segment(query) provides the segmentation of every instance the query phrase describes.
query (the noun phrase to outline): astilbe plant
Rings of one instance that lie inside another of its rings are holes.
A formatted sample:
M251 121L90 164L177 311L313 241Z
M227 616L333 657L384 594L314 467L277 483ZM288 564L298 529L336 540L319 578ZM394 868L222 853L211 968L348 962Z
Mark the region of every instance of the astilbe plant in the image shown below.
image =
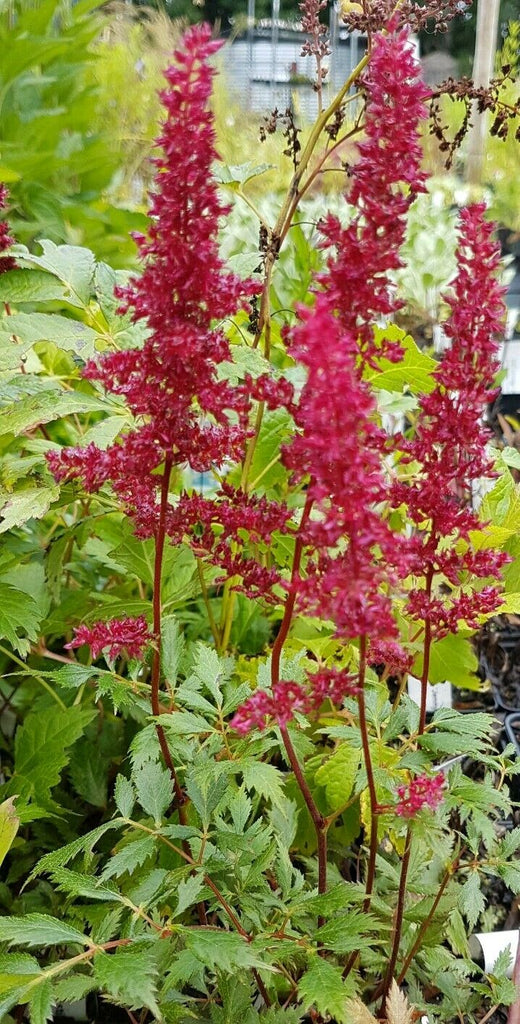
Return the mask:
M112 809L90 833L46 854L29 880L44 872L69 899L61 921L44 889L36 913L0 919L0 940L16 945L72 947L70 955L44 962L7 953L4 1010L29 1002L32 1020L43 1021L54 999L79 997L94 988L147 1020L297 1020L310 1011L313 1020L403 1022L428 1012L430 1022L477 1021L495 1004L515 1001L502 961L492 976L476 975L465 944L484 907L479 882L494 873L515 889L520 872L511 859L520 845L520 829L501 838L495 821L510 814L506 780L515 771L506 755L492 752L490 717L444 709L427 719L427 688L448 641L459 681L458 656L472 657L467 635L503 605L501 535L475 510L474 484L496 474L483 417L494 392L504 312L497 247L481 204L461 211L456 277L448 294L447 351L437 364L390 322L400 305L395 283L410 205L426 186L419 141L428 97L407 29L420 18L450 16L458 5L377 3L361 5L370 49L338 96L318 117L274 226L261 223L262 271L246 281L227 271L218 253L218 233L227 213L212 172L217 156L210 103L215 43L207 26L189 28L167 71L149 233L136 239L143 270L116 288L122 316L144 330L133 347L99 353L83 366L80 396L102 396L127 424L112 441L58 446L46 430L47 466L83 518L95 559L103 557L103 522L118 510L117 529L127 538L106 556L108 584L96 583L85 613L57 654L51 615L49 648L34 642L33 652L65 663L56 674L63 713L106 714L110 695L134 735L119 761ZM341 141L360 136L346 191L348 222L329 214L319 224L322 267L314 277L310 302L287 313L283 332L274 329L276 263L299 204ZM113 577L125 563L140 575L139 601L111 616ZM410 417L407 428L388 435L380 412L389 391ZM318 21L321 4L304 4L310 51L320 60L326 51ZM354 81L363 96L363 112L349 128L337 115ZM20 788L26 821L46 812L46 796ZM268 630L253 654L242 644L246 617ZM184 598L168 599L184 558L194 571ZM481 783L463 775L459 761L471 754L490 769ZM74 537L63 555L66 575L86 576L85 564L70 562ZM421 677L420 706L405 693L408 671ZM209 494L192 486L199 473L214 479ZM334 123L323 153L314 155L322 130ZM11 784L26 779L16 760ZM34 670L43 686L50 676L38 665ZM114 849L103 837L120 830Z

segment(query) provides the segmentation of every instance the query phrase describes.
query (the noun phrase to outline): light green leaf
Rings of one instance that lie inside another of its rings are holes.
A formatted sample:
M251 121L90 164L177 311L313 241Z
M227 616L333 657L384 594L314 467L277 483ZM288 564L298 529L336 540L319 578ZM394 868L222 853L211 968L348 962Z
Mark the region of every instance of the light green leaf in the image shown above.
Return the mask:
M92 851L97 841L108 831L120 828L127 823L122 817L103 823L85 835L77 838L67 845L47 854L42 857L29 877L28 881L32 881L38 874L51 873L72 860L81 853L88 853Z
M102 671L93 666L86 666L79 664L73 664L65 665L61 668L48 673L51 678L60 686L76 689L83 685Z
M145 812L153 818L156 826L160 827L163 817L173 801L173 785L169 771L161 767L158 763L148 762L136 771L133 777L137 793L137 800Z
M431 683L449 681L460 688L475 687L477 680L476 674L478 667L478 662L469 639L460 633L450 635L443 639L432 644L430 651L429 678ZM421 657L414 668L414 673L419 679L422 675L422 668Z
M364 936L376 927L375 919L369 914L365 914L359 911L349 911L348 916L343 915L332 919L318 930L316 935L326 948L331 949L340 954L347 954L360 949ZM375 939L371 938L372 944Z
M78 794L83 797L85 801L95 807L105 809L107 804L108 768L106 759L100 755L97 743L83 739L79 741L72 753L69 770L71 780Z
M508 593L504 595L504 598L499 607L493 613L494 615L503 614L520 614L520 593L516 593Z
M221 680L225 677L224 667L218 655L214 649L201 642L197 642L195 650L196 654L193 668L193 672L202 683L209 690L219 708L222 703L222 693L220 685Z
M42 341L52 342L60 349L77 353L84 359L89 358L94 354L97 335L93 329L80 321L56 314L40 313L32 312L30 313L18 313L5 317L0 323L1 330L10 335L14 335L22 341L32 344Z
M132 784L127 778L120 774L118 774L115 785L114 796L116 806L123 818L130 818L131 816L135 801L135 796Z
M22 656L28 655L30 648L30 642L38 640L38 632L42 615L33 598L24 592L14 588L0 579L0 638L7 639L15 651Z
M234 191L238 191L242 185L256 177L260 176L267 171L273 169L274 165L265 163L259 165L255 165L249 162L238 165L217 164L214 171L217 182L221 185L228 187Z
M0 918L0 941L13 945L40 946L57 945L75 943L86 946L90 943L81 932L65 923L49 915L34 913L34 914L15 916L5 916Z
M208 827L211 815L218 805L228 786L229 766L219 762L207 761L201 761L190 766L186 774L186 791L196 810L202 819L204 827Z
M132 873L137 867L141 867L149 857L153 854L156 847L156 841L154 836L144 836L127 843L123 846L113 855L100 876L101 882L114 877L119 877L126 872Z
M98 880L86 874L60 867L51 872L52 879L55 886L67 894L74 897L82 897L87 899L104 902L121 902L123 898L118 891L101 884Z
M9 799L0 804L0 866L13 843L19 828L20 820L17 814L14 806L13 799Z
M378 359L379 369L369 368L366 374L366 378L374 388L392 392L401 392L406 389L414 393L430 393L436 384L431 372L437 367L437 362L419 349L412 337L407 334L395 325L390 325L384 328L375 328L376 340L388 339L392 341L398 341L404 350L404 356L395 364L384 358Z
M193 928L185 931L185 942L187 947L204 966L211 970L218 969L228 973L240 968L254 967L261 968L265 966L252 949L246 938L234 932L207 930Z
M335 811L344 805L351 795L360 761L361 753L360 748L354 748L348 743L343 743L337 748L329 759L324 764L320 766L315 776L316 783L325 788L327 802L331 810Z
M11 434L17 435L41 425L74 413L81 413L95 411L107 411L107 403L92 395L77 391L63 391L47 389L36 394L26 396L0 410L0 436Z
M283 792L284 776L276 767L268 763L259 761L245 761L241 764L244 783L247 790L256 792L274 804L283 804L284 796Z
M52 1018L52 1011L54 1003L52 985L50 979L48 979L37 985L31 990L31 994L29 1002L29 1011L31 1024L46 1024L46 1021Z
M341 968L316 955L309 969L302 975L298 984L298 995L302 1002L302 1008L305 1012L314 1006L322 1016L331 1017L346 1024L348 1020L346 1002L348 997L351 993L351 988L346 986L343 980Z
M100 989L109 996L131 1009L146 1007L156 1016L160 1017L156 999L157 969L154 949L142 941L126 948L117 948L114 954L100 953L94 958L94 975Z
M480 880L477 872L472 872L467 881L461 888L459 892L459 908L462 914L466 917L470 929L474 928L481 914L485 908L485 901L480 886Z
M185 879L180 881L177 891L178 897L178 902L173 916L178 916L186 909L198 901L204 884L203 878L201 874L192 874Z
M170 687L174 687L176 683L179 670L185 649L185 644L184 637L179 622L175 616L167 616L163 618L161 625L161 662L162 672L165 679Z
M53 274L64 287L64 295L69 303L80 306L84 306L88 303L93 287L95 261L93 253L88 249L76 246L66 245L57 245L48 239L38 242L42 250L42 255L38 256L26 250L16 257L22 262Z
M9 302L17 306L24 303L42 302L52 300L58 301L65 299L65 287L53 275L42 270L16 268L0 275L0 301Z
M11 793L18 792L26 798L30 797L45 802L51 789L59 782L61 772L68 760L68 748L77 740L96 713L96 709L85 709L75 706L61 710L54 707L39 709L28 714L23 724L17 731L15 741L15 770L8 788Z
M0 493L0 533L23 525L29 520L42 518L47 512L51 504L58 496L60 489L56 486L40 486L26 488L8 495Z

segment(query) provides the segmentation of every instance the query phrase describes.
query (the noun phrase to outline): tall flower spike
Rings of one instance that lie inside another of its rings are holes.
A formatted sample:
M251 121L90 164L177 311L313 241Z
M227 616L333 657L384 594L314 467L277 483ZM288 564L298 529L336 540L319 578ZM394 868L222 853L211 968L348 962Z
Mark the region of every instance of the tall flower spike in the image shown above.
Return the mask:
M352 168L352 183L348 199L357 212L344 229L337 218L329 214L320 225L327 246L333 247L335 251L329 258L327 271L318 278L329 298L329 307L336 310L344 327L360 338L369 359L373 351L373 325L399 308L390 274L402 265L399 250L405 239L407 211L416 194L425 189L425 176L421 170L422 151L420 145L419 124L427 115L425 100L429 93L421 78L421 71L406 29L387 35L380 34L375 37L369 68L363 82L367 100L363 142L359 145L359 158ZM387 344L385 355L399 357L400 348Z
M425 186L420 166L419 125L424 113L425 88L406 31L387 36L377 35L365 84L367 95L365 134L353 172L349 199L358 210L346 229L331 215L321 225L326 245L334 249L325 272L318 277L320 287L313 310L300 310L302 322L289 337L290 353L305 366L308 376L295 417L301 432L285 452L285 463L299 475L309 475L309 494L313 501L313 515L305 529L303 538L308 548L306 577L298 582L299 601L307 611L331 618L343 638L367 635L381 639L396 635L391 596L397 564L404 573L405 542L391 531L379 508L389 495L382 459L385 436L376 423L375 400L362 376L366 362L382 352L374 344L374 324L397 308L390 273L400 265L399 248L404 239L407 211L414 195ZM384 354L397 356L389 342Z
M175 63L166 72L167 88L160 94L167 114L158 144L156 187L150 206L151 225L148 236L136 238L145 265L142 273L119 292L122 303L132 311L134 321L144 321L151 332L142 350L111 353L87 364L85 377L101 382L107 390L124 396L131 411L146 422L123 436L104 453L93 446L50 455L49 462L57 478L79 477L88 489L96 490L108 480L135 520L140 537L154 535L158 517L158 477L155 472L165 459L203 471L241 457L246 438L249 400L243 389L233 389L224 381L217 380L217 365L230 358L229 343L221 330L212 327L213 321L230 317L257 287L225 271L218 253L217 236L219 219L225 214L211 170L215 156L213 121L209 106L214 71L209 62L220 44L211 39L211 29L206 25L189 28L175 54Z
M470 542L470 531L481 529L481 523L470 505L473 482L492 473L492 465L485 447L490 434L483 424L485 409L496 393L495 380L498 369L497 353L505 312L503 290L497 280L500 252L492 237L493 225L484 220L485 206L476 205L462 211L457 257L458 271L448 303L452 311L444 330L452 343L435 371L436 385L432 392L421 399L416 436L410 441L403 437L400 442L407 460L416 466L413 483L397 482L392 489L395 504L406 504L410 521L420 527L429 521L430 530L418 534L414 570L417 576L441 577L443 585L439 592L416 589L410 595L410 610L417 618L429 620L434 635L439 637L457 629L460 622L476 628L479 614L492 612L500 602L499 590L490 584L478 589L464 587L467 574L481 579L496 578L507 557L492 550L474 550ZM450 538L450 545L441 544L444 538Z

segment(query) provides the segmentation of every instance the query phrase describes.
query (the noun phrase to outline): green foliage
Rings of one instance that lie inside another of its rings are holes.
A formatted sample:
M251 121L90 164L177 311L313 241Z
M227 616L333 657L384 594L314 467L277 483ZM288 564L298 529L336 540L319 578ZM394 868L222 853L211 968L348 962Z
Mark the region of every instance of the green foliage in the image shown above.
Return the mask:
M514 997L504 957L474 985L466 934L486 921L486 889L490 877L519 892L520 830L503 828L512 811L507 789L517 770L508 751L496 753L489 716L441 709L420 729L418 708L404 692L405 679L365 671L363 721L355 698L294 717L287 738L274 723L243 738L229 725L234 712L256 688L269 690L286 594L281 585L266 604L239 592L187 544L165 545L159 587L156 539L140 540L109 486L87 495L76 484L55 482L45 462L49 452L94 441L103 450L136 425L125 403L80 376L92 355L141 347L147 333L118 310L114 289L128 278L102 259L130 221L108 202L141 202L150 173L146 165L159 111L155 93L166 44L175 42L178 29L160 15L120 12L101 39L95 0L57 11L44 0L0 12L3 28L16 13L5 69L5 125L0 117L1 156L13 186L14 229L28 241L45 221L47 240L14 247L18 267L0 275L0 469L0 653L6 726L1 731L0 850L6 881L0 885L0 1014L26 1004L31 1022L45 1024L57 1002L78 999L95 988L110 1002L172 1024L195 1018L213 1024L296 1024L308 1015L350 1023L371 1020L395 932L403 862L409 867L394 974L406 976L407 996L394 984L386 1003L388 1024L411 1021L411 1003L448 1022ZM434 389L437 360L408 331L414 317L425 316L429 326L444 314L440 296L453 272L454 225L433 193L414 206L404 253L408 264L394 281L408 302L408 319L375 327L376 342L399 341L405 353L398 364L377 355L365 370L377 420L406 415L412 432L419 398ZM284 326L295 322L299 303L312 304L316 273L322 265L316 222L331 209L346 223L353 212L333 191L306 197L276 259L269 291L270 337L264 353L253 345L254 325L245 310L225 325L232 356L217 372L233 388L249 376L291 380L297 395L304 378L285 346ZM253 497L286 502L294 517L289 530L264 543L244 527L243 550L289 581L306 482L290 476L280 457L296 426L288 409L264 409L247 465L226 465L200 488L243 484ZM233 203L222 238L222 256L237 270L259 273L258 221L275 224L288 156L270 163L274 138L254 161L239 162L239 131L230 130L219 180ZM359 641L343 643L330 622L295 616L281 658L281 679L302 681L317 668L343 668L355 676L363 661ZM457 543L516 550L520 508L511 452L498 461L499 476L482 503L480 527ZM143 614L156 637L143 659L96 657L70 646L72 626ZM431 644L428 677L466 687L475 681L476 660L467 629ZM396 811L397 797L415 775L446 772L443 804L406 819ZM407 622L405 597L411 578L394 598L401 639L414 656L413 672L422 676L425 632L418 620ZM506 569L504 610L519 607L518 559ZM200 486L192 474L177 467L168 484L172 507L183 490ZM400 453L388 459L387 471L402 482L415 470ZM223 91L215 97L221 121L239 122ZM397 533L407 534L406 506L387 512ZM322 876L325 836L328 848L328 887ZM368 887L368 847L374 849L373 878ZM470 758L483 777L467 773ZM129 258L126 240L116 262ZM80 243L93 237L96 254ZM443 576L438 591L455 585Z
M95 125L95 112L100 91L95 77L96 61L92 47L104 23L98 0L83 0L78 4L64 4L57 8L53 0L41 0L36 4L15 0L0 9L0 43L3 54L0 82L2 101L0 121L0 180L8 182L12 200L12 223L17 237L24 241L44 236L57 242L95 240L98 253L127 261L133 249L125 236L132 222L131 215L124 215L103 198L117 167L117 155L106 125Z

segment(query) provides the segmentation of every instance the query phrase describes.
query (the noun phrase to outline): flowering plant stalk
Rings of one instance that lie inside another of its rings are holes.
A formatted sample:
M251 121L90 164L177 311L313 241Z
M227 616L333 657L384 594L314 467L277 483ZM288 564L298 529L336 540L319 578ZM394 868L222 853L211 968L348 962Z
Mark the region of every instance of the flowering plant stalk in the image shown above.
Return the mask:
M492 715L427 709L430 682L477 687L470 636L487 617L519 605L506 547L518 518L513 477L491 454L483 415L494 397L504 311L497 247L482 204L460 211L455 277L446 296L448 349L438 363L392 322L401 305L395 284L410 206L427 187L419 146L429 99L408 34L423 18L445 19L458 5L373 2L351 5L350 21L368 32L368 51L331 105L323 109L325 43L319 25L320 0L306 0L303 13L318 68L319 114L303 150L291 128L294 179L273 226L260 219L261 268L245 279L226 269L218 247L228 211L215 175L217 155L210 101L217 43L205 25L189 29L167 70L148 235L136 237L142 273L118 278L83 250L43 243L43 257L12 244L2 226L2 296L29 294L41 312L49 277L69 287L48 301L63 303L66 323L82 322L88 357L77 364L25 339L27 312L10 302L4 319L20 355L31 352L29 400L12 414L6 452L44 460L49 499L39 511L4 501L12 549L28 576L4 573L9 664L44 691L17 735L5 791L31 835L31 861L22 867L24 888L1 919L3 1013L28 1003L32 1021L45 1021L55 1003L99 991L136 1021L239 1020L387 1021L478 1022L518 997L504 956L488 975L471 963L466 937L487 914L482 886L491 876L516 893L520 884L520 828L515 828L507 784L517 771L506 751L494 749ZM320 263L305 302L296 302L278 329L276 267L306 195L344 146L352 156L342 214L330 212L318 223ZM76 837L69 822L80 799L96 809ZM474 499L475 485L485 479L491 488L479 512ZM387 407L402 415L400 430L384 429ZM420 679L419 704L406 693L408 673ZM353 85L360 106L353 123L345 120ZM33 597L33 579L48 585L46 603ZM45 372L61 382L42 397ZM482 766L483 778L472 778L467 759ZM42 948L39 960L17 947Z

